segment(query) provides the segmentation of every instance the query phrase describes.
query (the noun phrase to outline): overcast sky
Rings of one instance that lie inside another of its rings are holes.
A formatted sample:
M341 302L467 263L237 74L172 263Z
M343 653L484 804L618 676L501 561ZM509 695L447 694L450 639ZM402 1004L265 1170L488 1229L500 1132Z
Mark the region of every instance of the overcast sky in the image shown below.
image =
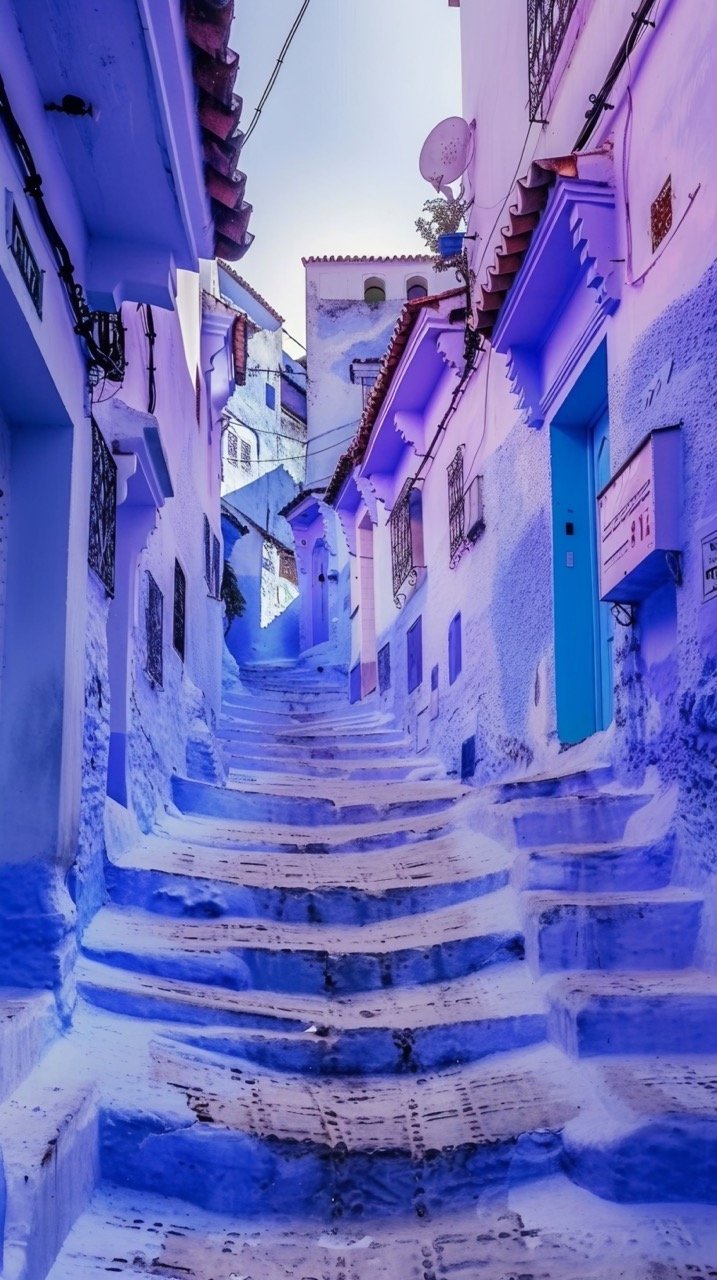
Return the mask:
M289 332L304 338L304 274L301 255L398 253L424 250L413 224L424 200L434 193L417 172L418 155L425 135L444 116L460 113L459 9L449 8L446 0L312 0L275 86L239 164L248 173L247 197L254 206L251 227L257 240L237 268L286 318ZM246 128L285 38L300 7L300 0L239 0L232 41L241 59L237 88L244 100L242 126Z

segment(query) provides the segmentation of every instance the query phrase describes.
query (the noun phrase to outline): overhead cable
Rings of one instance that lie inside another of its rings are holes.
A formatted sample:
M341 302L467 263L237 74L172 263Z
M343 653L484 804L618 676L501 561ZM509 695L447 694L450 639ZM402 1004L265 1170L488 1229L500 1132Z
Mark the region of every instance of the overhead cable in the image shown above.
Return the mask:
M310 0L303 0L300 10L287 36L269 80L262 94L242 143L242 151L257 125L263 109L270 95L278 76L285 57L309 6Z

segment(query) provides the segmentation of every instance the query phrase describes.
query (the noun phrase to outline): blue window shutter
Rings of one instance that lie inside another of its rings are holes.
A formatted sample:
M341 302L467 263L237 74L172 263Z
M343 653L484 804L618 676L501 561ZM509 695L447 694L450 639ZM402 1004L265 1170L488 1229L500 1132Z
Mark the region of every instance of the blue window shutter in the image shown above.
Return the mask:
M461 616L460 612L454 616L449 625L448 636L449 680L450 686L454 683L462 669L462 649Z
M268 382L265 385L265 401L268 408L273 409L275 408L276 400L276 393L274 385Z
M409 693L416 689L422 682L422 619L420 615L407 631L407 669L408 689Z

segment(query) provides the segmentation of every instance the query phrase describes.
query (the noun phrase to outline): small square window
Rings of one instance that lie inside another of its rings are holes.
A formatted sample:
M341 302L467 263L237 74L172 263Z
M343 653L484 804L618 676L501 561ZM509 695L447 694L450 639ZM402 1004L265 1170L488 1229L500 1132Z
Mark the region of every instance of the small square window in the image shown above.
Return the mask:
M422 683L422 619L420 615L408 630L407 635L407 669L408 693L412 692Z
M462 647L461 616L460 612L454 616L449 625L448 636L449 678L449 684L452 685L460 674L462 669Z
M265 385L265 398L266 406L270 409L275 409L276 401L276 391L274 385L268 382Z

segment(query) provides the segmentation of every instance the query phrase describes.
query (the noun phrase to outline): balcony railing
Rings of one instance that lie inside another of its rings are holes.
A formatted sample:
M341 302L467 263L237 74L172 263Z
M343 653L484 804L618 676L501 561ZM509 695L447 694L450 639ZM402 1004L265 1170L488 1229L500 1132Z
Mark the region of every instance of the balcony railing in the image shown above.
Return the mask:
M577 0L528 0L529 111L530 121L541 121L543 104Z

